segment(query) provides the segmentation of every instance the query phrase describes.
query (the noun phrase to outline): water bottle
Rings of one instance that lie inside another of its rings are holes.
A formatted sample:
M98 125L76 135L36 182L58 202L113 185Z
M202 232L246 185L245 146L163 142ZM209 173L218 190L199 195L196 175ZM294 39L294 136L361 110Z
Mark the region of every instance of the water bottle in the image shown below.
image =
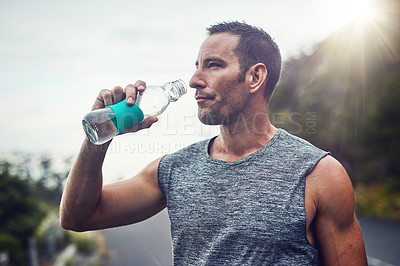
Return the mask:
M85 115L82 122L85 133L88 138L93 144L100 145L110 140L127 128L142 121L149 116L157 116L164 112L170 102L174 102L180 98L187 90L185 83L181 80L178 80L166 83L162 86L147 86L145 91L137 93L136 102L132 105L128 105L125 100L113 105L108 106L104 108L92 111Z

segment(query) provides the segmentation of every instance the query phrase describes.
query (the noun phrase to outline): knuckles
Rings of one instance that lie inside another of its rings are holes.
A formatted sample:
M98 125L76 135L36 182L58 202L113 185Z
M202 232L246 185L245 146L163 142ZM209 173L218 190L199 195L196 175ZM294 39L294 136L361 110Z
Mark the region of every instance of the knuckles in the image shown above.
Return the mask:
M125 88L120 87L122 86L115 86L112 90L106 89L102 89L99 93L97 97L96 102L93 108L99 108L99 105L103 105L104 107L121 101L125 98L131 97L135 100L137 91L143 91L146 87L146 83L143 81L139 80L134 84L129 84L125 86Z

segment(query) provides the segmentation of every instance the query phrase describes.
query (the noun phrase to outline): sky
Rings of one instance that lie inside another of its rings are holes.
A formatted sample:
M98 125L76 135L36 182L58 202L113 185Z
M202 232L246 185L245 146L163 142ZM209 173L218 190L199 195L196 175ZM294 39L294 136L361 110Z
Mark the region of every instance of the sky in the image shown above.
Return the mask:
M357 5L368 0L256 0L252 1L222 0L185 1L181 0L160 1L152 0L122 0L106 1L100 0L62 1L48 0L26 1L0 0L0 89L2 121L0 125L0 152L20 151L35 152L50 152L58 154L76 154L85 136L81 124L82 117L87 113L100 90L126 85L140 79L155 85L178 79L188 82L195 69L195 62L199 48L206 35L206 27L217 22L232 20L244 21L267 31L279 45L284 61L303 53L309 53L314 46L350 20ZM119 162L130 163L136 160L142 165L166 153L172 152L195 141L218 134L218 128L201 125L197 118L194 90L189 88L187 94L168 108L160 117L160 121L149 130L115 138L108 153L105 168L115 173L112 166ZM113 179L123 178L127 173L123 171L114 175Z

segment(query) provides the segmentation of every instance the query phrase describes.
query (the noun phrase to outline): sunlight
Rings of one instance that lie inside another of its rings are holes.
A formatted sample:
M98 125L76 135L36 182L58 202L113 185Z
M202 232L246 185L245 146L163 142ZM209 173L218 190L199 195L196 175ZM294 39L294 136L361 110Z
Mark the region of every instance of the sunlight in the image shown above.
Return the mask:
M335 19L334 23L339 27L343 27L345 25L355 21L363 21L369 18L373 15L373 10L368 6L373 0L350 0L345 1L340 1L336 2L336 5L333 12L335 13Z
M355 1L350 9L351 10L351 14L349 16L351 21L352 20L362 20L370 18L372 15L372 10L370 9L369 2L371 1L362 0L358 0L360 1Z
M333 30L337 30L347 26L347 25L356 23L360 25L367 24L376 17L376 13L380 12L374 8L374 4L378 1L370 0L336 0L331 2L327 2L324 10L326 15L324 23Z
M395 0L378 1L362 0L354 0L346 2L346 8L341 14L341 19L346 22L337 38L337 43L346 44L348 52L351 58L361 60L365 53L370 53L379 49L379 57L383 60L399 60L399 52L395 45L397 36L396 29L399 25L397 16L395 10L397 6Z
M343 90L347 90L347 95L350 95L355 110L353 114L355 125L354 137L358 138L357 123L362 123L368 108L367 99L372 96L367 96L369 83L374 81L369 74L373 73L372 69L378 69L382 66L389 65L400 60L400 52L398 47L399 39L399 21L398 0L381 0L369 3L368 1L350 1L346 3L346 12L341 12L343 21L348 21L332 35L330 45L330 51L332 60L338 60L338 70L345 73L344 77L341 81ZM349 99L343 98L343 104Z
M337 18L339 22L343 25L356 21L360 22L370 18L373 14L372 10L369 6L371 0L350 0L352 1L347 1L345 2L341 11Z

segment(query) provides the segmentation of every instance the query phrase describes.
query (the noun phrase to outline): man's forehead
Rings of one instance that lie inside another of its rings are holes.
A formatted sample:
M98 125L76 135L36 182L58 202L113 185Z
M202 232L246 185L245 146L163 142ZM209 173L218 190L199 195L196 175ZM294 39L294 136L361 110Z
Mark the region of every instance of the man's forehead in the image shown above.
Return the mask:
M208 60L211 58L221 60L226 57L230 57L235 56L235 50L239 41L239 36L228 33L217 33L219 34L214 34L206 38L202 44L200 49L196 63L197 65L201 61Z
M231 50L233 51L237 46L240 37L236 35L234 35L230 33L219 33L208 36L205 40L204 40L202 44L200 49L216 49Z

